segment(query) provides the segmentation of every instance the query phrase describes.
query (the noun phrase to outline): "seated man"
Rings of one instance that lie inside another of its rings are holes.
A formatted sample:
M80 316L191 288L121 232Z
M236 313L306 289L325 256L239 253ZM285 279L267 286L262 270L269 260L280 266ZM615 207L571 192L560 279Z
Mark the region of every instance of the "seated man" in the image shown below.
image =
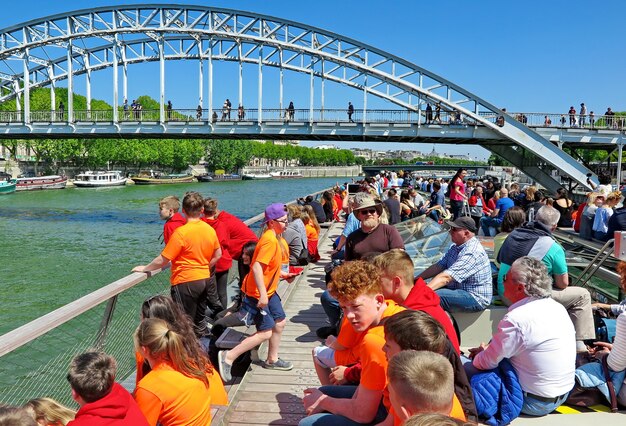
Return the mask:
M460 217L452 222L446 222L450 227L450 233L453 244L441 259L421 273L418 278L427 279L432 278L428 285L431 289L435 290L440 298L443 309L449 312L474 312L483 310L491 303L492 293L492 281L490 261L483 247L475 236L477 230L474 221L469 217Z
M530 256L541 261L546 266L548 274L554 278L552 289L552 298L564 306L569 314L576 330L577 352L586 354L587 350L583 340L595 339L595 331L591 301L591 297L588 290L581 287L569 286L569 280L565 252L561 245L556 242L552 236L552 232L556 229L561 214L552 206L543 206L536 212L535 221L527 223L511 232L504 242L498 256L500 267L498 278L498 291L503 297L504 302L510 305L511 301L507 301L503 286L504 278L514 261L524 256Z
M344 313L345 322L338 340L344 348L350 348L356 362L361 362L363 371L362 378L358 386L325 386L306 389L303 401L308 417L301 420L300 426L321 425L333 425L343 422L362 424L378 423L387 416L387 408L380 403L386 386L386 372L387 362L382 348L385 342L382 324L383 319L403 310L392 301L386 301L382 293L379 273L376 267L364 261L351 261L334 269L329 289L331 295L337 299ZM320 365L316 363L316 368L321 379L328 377L330 365Z
M122 425L130 425L147 426L148 423L132 396L120 384L115 383L116 363L112 357L100 352L87 352L77 356L72 360L67 378L70 384L73 398L80 406L74 420L69 422L67 426Z
M527 256L516 260L507 273L504 282L506 296L513 304L498 326L498 330L488 345L482 344L477 348L470 349L470 357L474 359L472 365L466 364L468 375L473 375L477 370L487 370L495 368L504 358L508 358L516 372L524 395L522 413L534 416L540 416L550 413L564 402L574 385L574 379L576 352L575 331L564 307L551 298L552 281L543 263L539 260Z
M450 362L440 354L428 351L420 351L406 350L398 353L389 360L388 375L388 387L390 401L394 411L403 422L413 415L421 413L436 413L448 415L452 409L454 393L454 373Z
M485 236L495 236L497 232L497 229L502 223L505 214L508 209L514 206L514 201L508 197L508 190L505 188L500 188L500 198L496 202L495 209L491 212L490 216L485 216L480 219L480 224ZM495 228L496 231L490 231Z

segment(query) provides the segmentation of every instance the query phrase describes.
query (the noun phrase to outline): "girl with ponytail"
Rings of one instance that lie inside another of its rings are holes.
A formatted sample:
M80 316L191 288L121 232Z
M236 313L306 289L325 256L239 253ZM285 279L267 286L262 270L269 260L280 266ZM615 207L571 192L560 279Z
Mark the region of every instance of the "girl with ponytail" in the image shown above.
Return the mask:
M211 423L211 396L209 378L213 373L208 359L199 352L191 353L185 344L185 338L164 320L153 318L147 318L142 321L135 334L134 339L136 349L149 364L151 371L140 380L135 391L135 399L150 425L160 424L164 426L176 425L203 426Z

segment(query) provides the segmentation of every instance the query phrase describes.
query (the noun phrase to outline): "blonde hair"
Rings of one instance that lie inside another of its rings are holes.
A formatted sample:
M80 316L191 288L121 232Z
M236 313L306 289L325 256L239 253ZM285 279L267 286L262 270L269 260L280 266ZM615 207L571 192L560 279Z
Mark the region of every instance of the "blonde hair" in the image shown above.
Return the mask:
M429 412L448 414L452 407L454 392L454 374L451 363L442 355L428 351L404 350L393 356L389 363L387 372L390 384L399 396L403 404L410 413Z
M206 365L200 360L192 359L184 344L184 340L182 336L174 331L170 325L165 321L157 318L148 318L143 320L137 329L134 336L135 348L139 353L141 347L145 347L152 357L170 363L175 370L186 376L199 379L209 388Z
M315 228L319 235L321 228L318 222L312 206L307 204L307 205L303 206L304 212L307 214L308 218L308 223L309 223ZM307 222L305 222L303 217L303 221L306 225Z
M373 263L380 271L381 275L391 277L396 275L401 277L406 285L412 285L414 280L414 265L409 255L402 249L392 249L375 257Z
M467 422L441 414L431 413L425 414L418 414L409 418L404 422L404 426L468 426L475 425L475 423Z
M288 205L287 206L287 210L289 218L289 220L293 220L301 218L301 214L302 210L300 206L296 204L290 204Z
M159 202L159 207L161 208L165 207L174 211L175 212L179 212L180 208L180 202L178 197L174 196L169 196L162 198Z
M58 425L58 424L66 426L71 420L74 420L76 412L73 410L60 404L51 398L37 398L29 401L25 406L30 408L34 411L37 422L43 421L47 424Z

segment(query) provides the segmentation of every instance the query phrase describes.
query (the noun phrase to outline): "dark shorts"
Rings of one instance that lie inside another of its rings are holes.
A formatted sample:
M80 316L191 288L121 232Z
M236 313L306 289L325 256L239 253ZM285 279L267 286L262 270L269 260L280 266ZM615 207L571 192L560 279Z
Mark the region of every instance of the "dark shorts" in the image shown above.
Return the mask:
M275 326L276 322L280 321L286 318L286 315L283 309L280 297L275 292L269 299L268 305L261 310L257 307L258 299L248 296L244 296L240 310L238 314L240 319L248 326L255 324L257 331L263 331L271 329Z

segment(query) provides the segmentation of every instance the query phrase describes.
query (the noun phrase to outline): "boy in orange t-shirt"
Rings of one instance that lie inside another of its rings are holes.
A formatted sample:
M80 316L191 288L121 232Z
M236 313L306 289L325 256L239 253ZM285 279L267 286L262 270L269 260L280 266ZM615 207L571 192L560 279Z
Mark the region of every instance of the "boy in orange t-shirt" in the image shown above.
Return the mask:
M251 262L251 272L243 279L242 290L244 294L239 314L242 320L248 326L255 324L257 331L229 351L220 351L218 355L220 376L227 383L231 378L230 371L233 363L239 356L268 340L269 344L267 360L262 364L264 368L287 371L294 367L291 363L278 357L278 349L282 332L286 322L286 318L280 298L276 292L280 278L290 279L298 274L288 273L289 257L289 250L287 244L281 236L288 223L287 209L285 205L280 203L273 203L265 209L265 221L267 228L257 243Z
M329 287L330 294L337 299L343 311L346 324L350 330L349 346L357 361L361 362L363 370L361 382L358 386L325 386L306 389L303 402L308 416L300 422L300 426L309 426L321 421L330 424L334 421L346 418L359 423L378 423L386 418L387 410L382 403L383 392L387 384L386 379L387 360L382 349L385 341L382 323L383 318L405 309L383 298L379 269L365 261L350 261L334 269ZM318 370L318 374L323 377L322 371Z
M216 233L211 226L201 220L204 206L202 196L196 192L188 192L183 199L183 210L187 218L187 223L175 230L163 251L148 265L141 265L133 268L132 272L148 272L161 269L171 262L171 297L178 303L193 321L196 334L200 336L206 334L207 283L210 276L210 271L221 257L222 253Z

